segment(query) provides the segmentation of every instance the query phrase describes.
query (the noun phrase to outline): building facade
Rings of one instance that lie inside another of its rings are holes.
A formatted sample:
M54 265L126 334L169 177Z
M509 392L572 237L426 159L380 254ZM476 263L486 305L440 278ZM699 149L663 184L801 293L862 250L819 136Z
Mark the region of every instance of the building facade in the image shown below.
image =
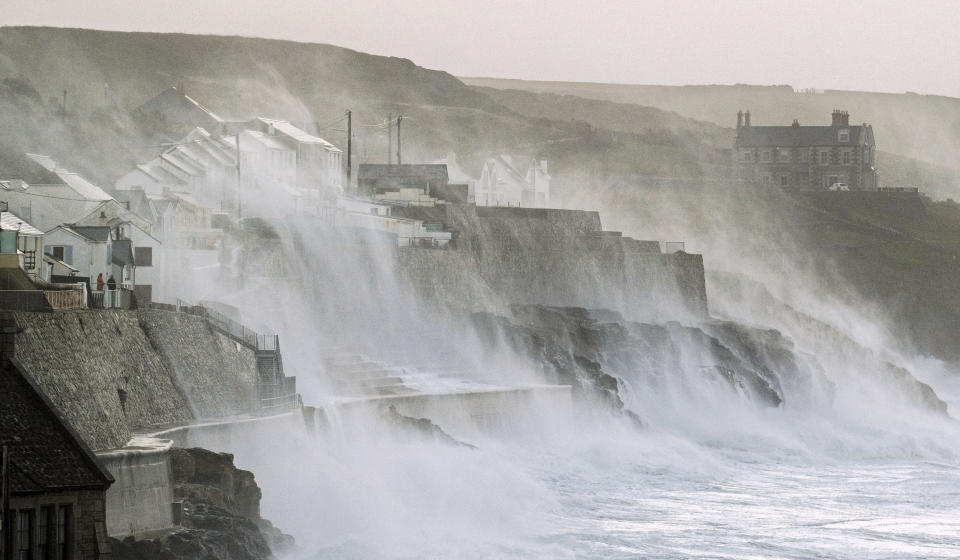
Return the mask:
M734 150L735 165L740 179L792 190L876 190L878 186L876 164L876 147L872 125L864 124L850 126L848 111L834 110L830 126L803 126L796 120L789 126L752 126L750 111L737 113L737 134Z
M478 206L508 206L538 208L545 208L549 206L550 198L550 176L548 172L546 160L537 160L523 156L499 155L485 161L476 189L475 199Z

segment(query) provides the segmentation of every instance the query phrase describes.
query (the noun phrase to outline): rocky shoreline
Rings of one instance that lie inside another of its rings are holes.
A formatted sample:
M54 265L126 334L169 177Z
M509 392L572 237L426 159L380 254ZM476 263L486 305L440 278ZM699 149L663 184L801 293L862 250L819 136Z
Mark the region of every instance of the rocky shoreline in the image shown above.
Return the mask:
M294 538L285 534L260 515L261 490L256 483L253 473L235 467L232 454L214 452L199 448L173 448L171 452L171 467L175 499L183 505L178 527L163 536L151 539L135 540L131 537L112 541L112 559L117 560L268 560L294 548Z

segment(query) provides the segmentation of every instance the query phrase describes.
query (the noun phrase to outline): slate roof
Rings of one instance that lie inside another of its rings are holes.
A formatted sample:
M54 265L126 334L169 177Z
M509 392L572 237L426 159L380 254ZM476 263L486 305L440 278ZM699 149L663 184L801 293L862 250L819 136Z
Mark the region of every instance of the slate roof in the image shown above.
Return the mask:
M10 482L11 493L16 494L85 489L105 489L115 480L100 464L90 450L64 419L59 415L54 406L21 370L12 359L8 364L0 367L0 444L9 447L11 471Z
M858 125L845 127L821 126L755 126L743 127L738 130L736 143L738 147L778 147L801 146L842 146L875 145L873 135L872 126L866 125ZM842 128L850 129L850 142L839 142L838 132Z
M63 168L54 160L49 156L37 154L27 153L26 156L44 168L58 177L62 183L67 185L85 200L98 201L110 200L112 197L102 189L89 181L77 173L69 171Z
M187 110L198 111L204 114L212 121L216 123L224 123L223 119L204 106L196 100L189 96L180 92L176 87L170 87L144 103L133 112L138 113L149 113L155 111L165 115L169 113L173 110Z
M258 117L257 120L269 127L272 125L276 131L292 139L299 143L316 144L323 146L327 150L333 152L341 152L341 150L329 142L317 136L310 134L287 121L281 120Z
M99 242L106 242L109 238L111 228L107 226L79 226L71 225L66 227L76 233L92 241Z

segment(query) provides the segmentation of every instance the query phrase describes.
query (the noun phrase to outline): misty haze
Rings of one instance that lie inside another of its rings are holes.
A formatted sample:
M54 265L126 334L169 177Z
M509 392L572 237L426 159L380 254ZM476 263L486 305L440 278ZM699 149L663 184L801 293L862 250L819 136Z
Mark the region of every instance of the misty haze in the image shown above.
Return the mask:
M776 4L611 2L586 15L579 4L399 2L338 7L295 1L276 6L176 2L154 6L13 1L0 18L0 560L315 560L331 558L956 558L960 556L960 88L952 61L951 2L922 2L908 25L900 4L814 2L801 10Z

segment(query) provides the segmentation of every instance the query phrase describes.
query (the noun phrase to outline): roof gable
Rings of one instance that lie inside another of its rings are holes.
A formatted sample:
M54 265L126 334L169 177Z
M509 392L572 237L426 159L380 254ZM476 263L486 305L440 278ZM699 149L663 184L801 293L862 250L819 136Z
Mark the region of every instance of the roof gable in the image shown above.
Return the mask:
M36 386L15 360L0 368L0 394L4 395L4 406L0 407L0 444L7 446L10 452L11 474L10 481L12 493L21 493L77 489L106 489L113 481L112 476L102 467L88 447L56 410L54 406Z

